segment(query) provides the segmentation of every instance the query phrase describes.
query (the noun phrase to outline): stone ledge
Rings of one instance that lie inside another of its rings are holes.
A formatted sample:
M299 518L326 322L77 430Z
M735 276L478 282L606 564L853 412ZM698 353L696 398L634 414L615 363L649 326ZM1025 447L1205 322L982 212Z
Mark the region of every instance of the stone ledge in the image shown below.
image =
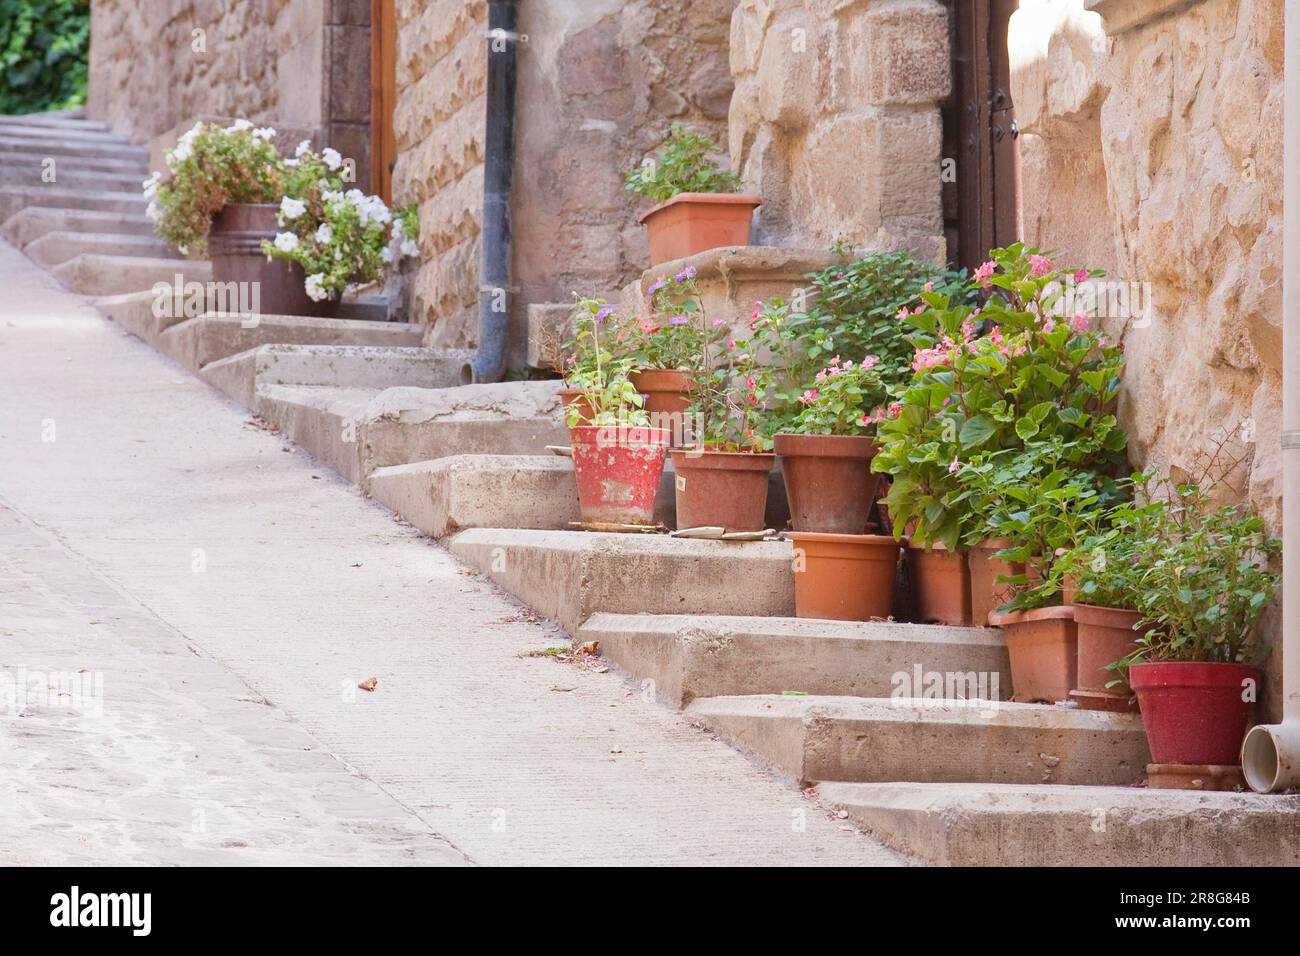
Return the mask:
M1087 0L1085 5L1087 9L1097 13L1102 17L1107 34L1113 36L1146 24L1158 18L1177 13L1189 8L1203 0Z

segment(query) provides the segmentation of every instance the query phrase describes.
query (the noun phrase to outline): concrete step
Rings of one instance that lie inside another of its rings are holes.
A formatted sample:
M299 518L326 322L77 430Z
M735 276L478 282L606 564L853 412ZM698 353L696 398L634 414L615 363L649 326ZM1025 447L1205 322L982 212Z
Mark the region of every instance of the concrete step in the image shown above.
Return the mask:
M63 123L56 125L45 123L11 121L0 125L0 136L41 140L53 140L77 146L81 144L134 145L127 136L104 129L89 127L83 123Z
M448 544L453 553L518 597L521 601L575 635L588 618L597 612L665 614L730 614L753 613L781 616L793 615L792 546L787 542L730 542L671 538L667 536L489 528L474 528L457 534Z
M143 340L156 346L160 334L170 327L186 320L184 316L172 316L165 300L160 300L158 294L151 290L140 291L96 298L93 303L100 312Z
M820 797L889 845L928 864L954 866L1076 866L1177 867L1300 865L1300 796L1271 796L1243 793L1149 789L1136 787L931 783L826 783L817 787Z
M554 382L511 382L437 389L398 387L368 393L372 398L359 419L353 403L357 391L319 386L259 385L255 408L259 416L287 432L314 457L348 479L362 486L376 468L461 454L541 454L547 445L562 443L568 434L559 421L559 403Z
M887 698L920 670L924 674L955 675L977 688L982 674L988 695L1000 700L1010 697L1010 670L1004 641L998 629L880 622L828 621L782 617L600 614L588 618L578 634L583 641L600 641L600 653L636 679L653 681L658 695L680 707L697 698L799 692L803 694Z
M67 288L80 294L94 296L105 296L151 289L156 283L175 284L177 275L183 276L182 282L195 282L206 283L211 281L211 263L203 260L189 260L89 253L82 253L53 268L51 272Z
M103 142L86 142L67 137L52 128L46 136L34 136L17 133L8 128L0 128L0 152L12 152L34 154L45 156L79 156L124 159L148 164L149 155L148 148L124 142L109 141Z
M160 350L194 372L212 363L267 344L402 347L419 347L424 327L415 324L374 322L286 315L246 315L218 312L209 312L175 324L158 337L157 343ZM233 309L237 305L232 302L226 308Z
M71 163L57 162L49 171L38 162L0 165L0 185L44 187L137 193L141 191L144 177L137 172L78 169Z
M418 529L437 539L469 528L484 527L562 530L579 518L577 491L571 459L549 455L459 455L375 469L368 478L368 493Z
M61 129L106 131L110 128L101 121L86 119L65 111L25 114L0 114L0 129L12 126L37 126L51 128L57 130Z
M826 696L751 695L696 698L684 714L798 782L890 782L1130 785L1141 781L1149 756L1143 722L1138 715L1081 710L1074 707L978 701L961 704L936 700Z
M22 186L0 185L0 221L7 220L21 209L30 206L36 206L121 213L143 216L148 206L140 192L98 191L75 189L52 185L46 186Z
M102 171L135 177L137 187L142 188L142 182L148 175L147 161L109 157L84 156L73 152L55 152L47 154L28 152L0 150L0 169L26 169L41 172L45 167L42 161L48 158L55 159L55 172L60 175L66 171L85 173Z
M79 232L109 234L128 234L138 236L154 236L154 224L141 211L140 214L67 209L41 206L29 206L14 214L0 226L0 233L11 242L21 248L48 232Z
M375 389L406 385L433 388L459 385L461 366L472 353L465 350L441 350L413 347L269 344L250 349L206 364L199 371L200 377L245 407L253 409L258 384L336 386Z
M133 257L155 259L183 259L180 254L160 240L149 236L67 231L57 231L44 234L26 245L23 249L29 257L46 268L53 268L83 253L90 254Z

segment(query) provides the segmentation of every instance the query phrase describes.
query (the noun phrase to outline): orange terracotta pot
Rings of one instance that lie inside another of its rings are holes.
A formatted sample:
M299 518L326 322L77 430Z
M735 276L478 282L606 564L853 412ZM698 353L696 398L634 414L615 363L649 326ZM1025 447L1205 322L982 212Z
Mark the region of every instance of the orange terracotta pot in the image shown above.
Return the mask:
M714 248L749 245L753 210L762 203L760 196L745 194L682 193L654 206L639 217L647 229L652 265L688 257Z
M783 433L774 436L773 447L780 460L794 530L801 532L819 532L843 535L861 535L867 528L872 508L878 496L882 476L871 473L871 462L877 450L874 438L865 435L845 436L791 434Z
M790 532L788 536L795 546L795 602L797 617L839 620L868 620L888 617L891 613L899 552L899 544L891 536L833 534L809 532Z
M989 539L970 549L968 556L971 584L972 621L975 625L982 626L990 623L990 615L1013 597L1011 585L997 585L997 578L1025 572L1024 565L994 559L992 555L1003 548L1010 546L1011 542L1004 539Z
M1051 607L1020 612L993 613L988 622L1002 628L1009 655L1013 695L1011 700L1025 702L1054 702L1066 700L1077 683L1078 667L1078 638L1073 607Z
M1078 657L1077 684L1070 696L1084 709L1130 711L1136 709L1136 698L1127 684L1123 683L1119 672L1106 668L1110 663L1126 658L1136 649L1136 640L1140 633L1133 628L1141 621L1141 613L1131 610L1075 604L1073 608L1078 635ZM1112 687L1106 685L1117 680L1122 682Z
M692 373L675 369L642 369L628 375L632 386L644 397L644 410L649 414L652 427L668 429L672 434L674 447L686 444L691 434L687 428L690 393L693 383Z
M968 627L972 622L970 570L966 554L948 551L942 544L933 544L929 550L909 547L906 552L918 622Z
M677 528L721 527L728 531L759 531L765 528L765 515L770 475L776 456L770 453L681 450L671 451L675 482Z
M582 417L582 421L590 421L594 414L590 401L583 396L582 390L567 387L556 390L564 407L564 422L567 426L567 411L570 406L576 404Z

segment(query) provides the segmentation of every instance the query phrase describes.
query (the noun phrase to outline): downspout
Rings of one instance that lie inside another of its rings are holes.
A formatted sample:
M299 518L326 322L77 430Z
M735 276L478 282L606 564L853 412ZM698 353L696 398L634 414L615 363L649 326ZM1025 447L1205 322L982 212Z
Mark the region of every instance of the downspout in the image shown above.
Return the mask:
M1242 768L1248 784L1257 792L1272 793L1300 786L1300 4L1287 3L1285 17L1284 131L1283 372L1283 414L1281 444L1283 529L1282 610L1282 723L1256 726L1248 732L1242 747Z
M462 368L462 382L482 383L499 381L504 375L511 300L511 199L514 158L514 130L517 65L516 57L518 0L488 0L486 102L486 126L482 220L482 263L479 293L479 340L476 355Z

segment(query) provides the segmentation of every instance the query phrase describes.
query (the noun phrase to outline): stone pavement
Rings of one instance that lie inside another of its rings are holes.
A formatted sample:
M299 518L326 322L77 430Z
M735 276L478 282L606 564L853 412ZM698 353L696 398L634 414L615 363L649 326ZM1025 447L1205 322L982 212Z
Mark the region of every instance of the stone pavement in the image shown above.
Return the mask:
M83 700L29 694L25 711L0 705L0 863L438 863L523 864L899 864L905 861L616 676L526 655L563 639L444 551L256 423L214 391L100 316L7 244L0 242L0 656L0 682L23 677L39 691L50 671L90 690Z

